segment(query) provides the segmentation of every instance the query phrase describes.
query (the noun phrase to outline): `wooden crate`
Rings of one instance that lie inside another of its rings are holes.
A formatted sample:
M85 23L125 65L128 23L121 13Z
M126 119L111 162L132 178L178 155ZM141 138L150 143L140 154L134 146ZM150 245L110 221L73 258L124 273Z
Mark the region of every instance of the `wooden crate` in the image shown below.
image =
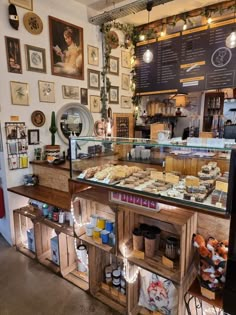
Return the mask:
M63 239L63 243L59 244L64 247L62 252L61 250L60 260L61 258L60 265L60 270L63 277L64 278L72 283L77 286L86 291L89 289L89 283L88 272L82 272L78 271L78 267L77 257L75 249L75 241L77 246L79 240L72 237L68 235Z
M85 225L86 223L90 222L90 216L94 214L104 218L113 222L115 222L115 214L113 210L107 205L102 204L95 201L85 199L77 197L74 201L74 210L76 207L75 215L78 221L83 224ZM86 235L85 226L81 227L76 227L75 225L75 233L77 237L88 244L96 246L107 252L115 252L115 247L110 246L107 244L102 244L101 239L96 240L96 241L91 237ZM75 206L76 202L80 204Z
M34 234L35 245L36 247L35 228L38 224L36 221L40 216L40 214L38 210L31 206L26 206L21 208L20 208L13 211L14 224L15 234L15 241L16 249L18 250L29 257L35 259L36 257L36 252L31 251L28 246L27 231L28 230L33 228Z
M178 284L182 282L192 263L193 257L193 251L191 242L193 233L196 233L197 227L197 214L193 212L178 208L160 204L161 212L145 211L130 207L119 206L118 217L118 240L119 254L124 255L124 245L126 248L126 252L129 262L151 271L173 281ZM164 240L169 236L177 237L180 241L180 255L178 261L175 261L174 268L170 268L163 264L162 259L164 252L163 250L156 250L155 256L151 258L147 258L142 252L136 253L138 252L133 251L132 231L142 223L159 227L161 230L161 239Z
M55 230L55 227L51 226L50 226L43 221L41 222L39 222L39 223L35 229L36 245L36 254L39 262L54 272L60 274L61 272L61 265L60 267L61 262L63 262L67 253L66 241L67 235L58 231ZM55 237L56 235L58 239L59 258L60 264L58 265L54 263L51 257L51 238Z
M128 298L128 304L127 302L128 311L127 313L131 315L139 315L137 314L146 315L162 315L162 313L157 311L152 311L142 306L138 305L139 300L140 286L140 277L138 277L136 281L133 283L128 285L128 290L127 294ZM177 314L180 315L186 314L186 310L184 302L184 295L188 290L194 280L196 276L196 271L193 265L189 270L188 274L186 274L181 285L179 285L175 284L175 288L177 289L178 293L178 307L177 305L178 310ZM134 268L136 271L137 267L137 266L134 265L131 269Z
M127 301L126 296L109 286L105 282L105 267L111 264L111 263L122 264L122 260L113 255L106 252L94 246L90 246L89 251L89 273L90 291L92 295L104 303L108 305L112 308L118 311L122 314L126 314Z

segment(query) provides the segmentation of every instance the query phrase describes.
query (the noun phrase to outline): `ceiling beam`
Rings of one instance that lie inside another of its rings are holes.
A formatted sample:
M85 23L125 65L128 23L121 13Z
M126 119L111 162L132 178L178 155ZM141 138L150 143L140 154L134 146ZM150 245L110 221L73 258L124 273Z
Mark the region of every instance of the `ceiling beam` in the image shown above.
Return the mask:
M106 11L103 13L89 18L89 22L96 25L101 25L108 22L124 17L128 15L134 14L144 10L146 10L147 4L149 0L138 0L123 6L113 9L109 11ZM153 0L153 7L156 6L161 5L174 0Z

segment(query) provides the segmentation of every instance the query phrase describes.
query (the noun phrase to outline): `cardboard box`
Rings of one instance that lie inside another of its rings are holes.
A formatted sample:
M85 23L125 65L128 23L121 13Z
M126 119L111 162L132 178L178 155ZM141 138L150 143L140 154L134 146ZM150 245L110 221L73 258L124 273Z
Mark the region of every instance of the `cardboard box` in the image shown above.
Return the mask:
M27 235L28 249L33 252L35 253L35 244L34 229L32 228L27 230Z
M53 262L59 266L60 264L59 252L59 248L58 237L56 236L52 238L51 237L50 243L51 241L51 258Z

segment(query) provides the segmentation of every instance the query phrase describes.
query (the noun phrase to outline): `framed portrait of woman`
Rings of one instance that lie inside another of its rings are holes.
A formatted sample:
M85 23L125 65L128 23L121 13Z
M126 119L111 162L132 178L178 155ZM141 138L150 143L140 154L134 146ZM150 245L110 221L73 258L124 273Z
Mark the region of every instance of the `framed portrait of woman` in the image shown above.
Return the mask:
M49 16L50 47L51 61L51 70L53 75L56 75L75 79L84 80L84 55L83 32L83 28L61 20L51 16Z

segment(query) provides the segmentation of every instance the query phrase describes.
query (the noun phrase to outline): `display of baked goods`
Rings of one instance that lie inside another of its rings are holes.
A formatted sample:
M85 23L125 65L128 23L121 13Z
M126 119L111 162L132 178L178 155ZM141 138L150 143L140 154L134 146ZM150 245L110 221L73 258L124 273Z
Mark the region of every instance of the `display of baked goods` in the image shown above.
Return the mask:
M141 167L134 166L106 164L102 166L98 166L89 168L84 171L84 178L93 181L98 181L107 184L114 184L120 187L153 194L156 194L160 196L189 201L198 203L202 203L222 208L226 208L227 193L216 190L216 181L228 182L228 172L221 173L220 169L215 161L212 161L201 166L197 173L198 176L189 175L185 176L174 176L176 171L170 172L163 172L153 168L142 169Z

